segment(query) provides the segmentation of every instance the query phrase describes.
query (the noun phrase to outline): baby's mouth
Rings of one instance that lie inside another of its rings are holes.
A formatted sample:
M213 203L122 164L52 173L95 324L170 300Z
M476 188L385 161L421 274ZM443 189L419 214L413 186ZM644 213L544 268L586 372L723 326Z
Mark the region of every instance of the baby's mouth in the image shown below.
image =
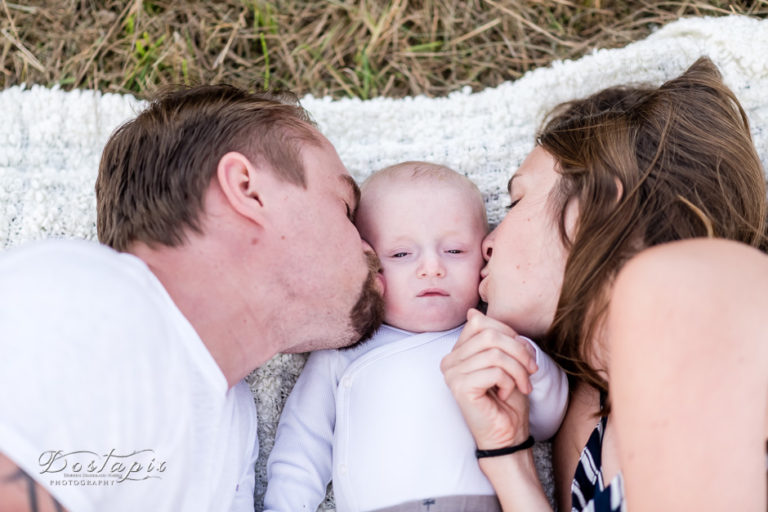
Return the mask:
M449 293L442 289L436 288L431 288L420 291L417 297L437 297L442 296L446 297L449 296Z

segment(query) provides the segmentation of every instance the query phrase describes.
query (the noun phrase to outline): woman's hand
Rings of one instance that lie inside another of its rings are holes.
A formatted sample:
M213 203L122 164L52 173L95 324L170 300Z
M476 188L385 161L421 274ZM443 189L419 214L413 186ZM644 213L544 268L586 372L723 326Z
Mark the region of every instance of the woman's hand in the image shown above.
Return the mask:
M446 381L453 394L480 449L495 449L521 443L528 437L528 402L527 395L532 389L529 377L536 372L535 350L510 327L473 309L468 312L468 321L452 351L442 360L441 367Z

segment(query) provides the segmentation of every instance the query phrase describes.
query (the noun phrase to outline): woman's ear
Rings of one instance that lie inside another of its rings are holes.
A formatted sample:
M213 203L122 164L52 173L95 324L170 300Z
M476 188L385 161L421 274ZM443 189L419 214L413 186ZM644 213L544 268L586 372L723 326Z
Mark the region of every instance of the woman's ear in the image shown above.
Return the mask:
M618 177L614 177L614 181L617 193L616 196L616 203L619 203L623 197L623 185L619 178Z
M569 199L565 206L564 217L564 225L567 239L571 242L573 242L578 225L578 221L580 212L578 199L574 197Z
M260 221L264 204L261 196L260 183L260 174L269 170L260 168L239 152L229 152L222 156L218 163L216 177L220 187L231 207L240 214L257 222Z

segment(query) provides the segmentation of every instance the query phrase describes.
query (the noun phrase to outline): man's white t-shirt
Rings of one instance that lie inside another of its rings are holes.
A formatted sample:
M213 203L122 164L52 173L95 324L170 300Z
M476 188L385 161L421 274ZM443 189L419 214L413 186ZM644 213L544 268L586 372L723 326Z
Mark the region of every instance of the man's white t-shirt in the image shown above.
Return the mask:
M0 450L72 512L166 510L202 511L253 510L254 467L258 451L256 410L250 390L244 381L231 388L206 347L155 276L140 259L90 242L50 241L0 253Z

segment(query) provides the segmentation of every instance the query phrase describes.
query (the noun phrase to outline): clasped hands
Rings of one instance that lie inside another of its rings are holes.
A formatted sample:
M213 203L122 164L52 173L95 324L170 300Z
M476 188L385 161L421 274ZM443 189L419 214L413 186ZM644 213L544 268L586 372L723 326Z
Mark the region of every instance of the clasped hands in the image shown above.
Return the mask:
M509 326L485 315L476 309L470 309L467 315L467 322L452 351L442 359L441 368L445 379L461 410L479 449L488 450L519 444L526 440L529 434L528 413L529 407L527 395L532 391L530 376L538 370L535 349Z

